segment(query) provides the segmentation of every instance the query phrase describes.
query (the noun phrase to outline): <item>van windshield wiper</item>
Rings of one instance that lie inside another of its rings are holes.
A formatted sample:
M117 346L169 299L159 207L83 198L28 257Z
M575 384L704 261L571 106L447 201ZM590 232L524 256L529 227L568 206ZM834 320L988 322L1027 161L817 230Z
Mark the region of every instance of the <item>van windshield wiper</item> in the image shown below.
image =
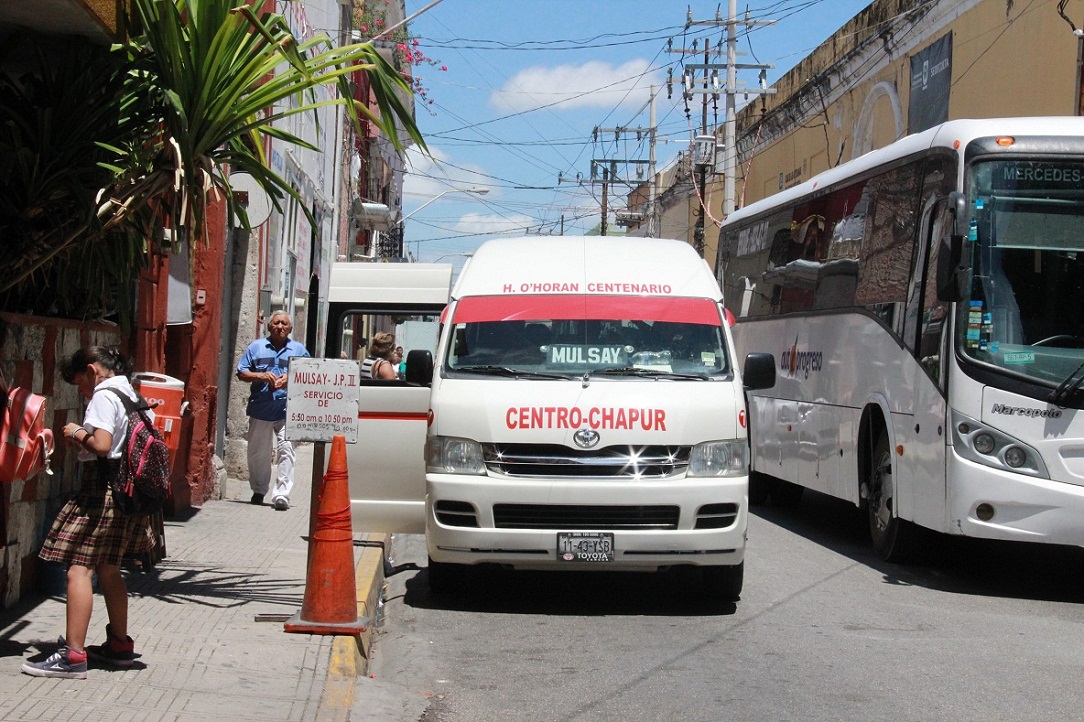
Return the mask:
M1048 397L1048 401L1058 406L1062 406L1065 401L1084 384L1084 374L1081 373L1084 368L1084 361L1073 370Z
M589 373L600 375L633 376L647 378L670 378L696 380L708 380L707 376L697 374L679 373L668 371L638 367L614 367L595 370Z
M569 375L525 370L503 366L493 365L469 365L455 367L454 370L459 371L516 378L527 378L544 379L567 380L571 378Z

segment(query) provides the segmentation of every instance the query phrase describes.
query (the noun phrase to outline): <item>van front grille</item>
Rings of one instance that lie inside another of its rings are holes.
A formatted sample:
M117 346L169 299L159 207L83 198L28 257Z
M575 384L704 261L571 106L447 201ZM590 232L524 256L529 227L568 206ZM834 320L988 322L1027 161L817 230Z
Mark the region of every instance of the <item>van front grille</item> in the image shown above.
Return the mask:
M689 446L612 446L599 449L581 450L559 445L525 444L482 444L483 458L487 468L491 472L511 477L542 478L598 477L659 479L679 475L687 469L689 458Z

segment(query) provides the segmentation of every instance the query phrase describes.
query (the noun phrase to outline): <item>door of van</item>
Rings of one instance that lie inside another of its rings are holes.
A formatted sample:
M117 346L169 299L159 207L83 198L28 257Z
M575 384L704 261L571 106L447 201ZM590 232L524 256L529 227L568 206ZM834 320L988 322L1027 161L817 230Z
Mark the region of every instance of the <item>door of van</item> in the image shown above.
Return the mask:
M360 381L358 443L346 445L353 527L355 531L424 533L425 516L425 472L423 456L429 407L429 387L399 380L376 380L369 378ZM403 352L425 348L434 354L440 315L449 300L452 266L447 264L336 263L331 272L326 357L365 359L369 341L376 332L397 333L396 343L413 344Z

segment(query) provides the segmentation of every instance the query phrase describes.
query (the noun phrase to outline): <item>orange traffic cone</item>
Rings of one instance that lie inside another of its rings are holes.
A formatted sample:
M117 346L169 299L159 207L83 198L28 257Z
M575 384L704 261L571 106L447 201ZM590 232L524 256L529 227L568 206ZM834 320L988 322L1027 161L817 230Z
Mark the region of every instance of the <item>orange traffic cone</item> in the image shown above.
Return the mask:
M337 434L333 439L328 466L319 495L313 534L310 539L309 558L305 593L301 611L284 624L285 632L335 635L361 634L370 622L367 618L359 618L354 568L353 540L346 456L345 437Z

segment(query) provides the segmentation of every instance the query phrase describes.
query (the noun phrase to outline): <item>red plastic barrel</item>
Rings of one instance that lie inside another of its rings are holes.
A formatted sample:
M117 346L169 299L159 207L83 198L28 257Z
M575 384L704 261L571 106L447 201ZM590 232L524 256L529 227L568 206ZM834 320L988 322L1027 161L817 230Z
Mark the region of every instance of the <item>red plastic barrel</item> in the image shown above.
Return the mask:
M181 432L181 419L188 403L184 401L185 385L183 381L166 375L149 372L137 372L132 375L132 382L137 391L146 399L153 408L155 416L154 424L162 433L172 457L179 448Z

